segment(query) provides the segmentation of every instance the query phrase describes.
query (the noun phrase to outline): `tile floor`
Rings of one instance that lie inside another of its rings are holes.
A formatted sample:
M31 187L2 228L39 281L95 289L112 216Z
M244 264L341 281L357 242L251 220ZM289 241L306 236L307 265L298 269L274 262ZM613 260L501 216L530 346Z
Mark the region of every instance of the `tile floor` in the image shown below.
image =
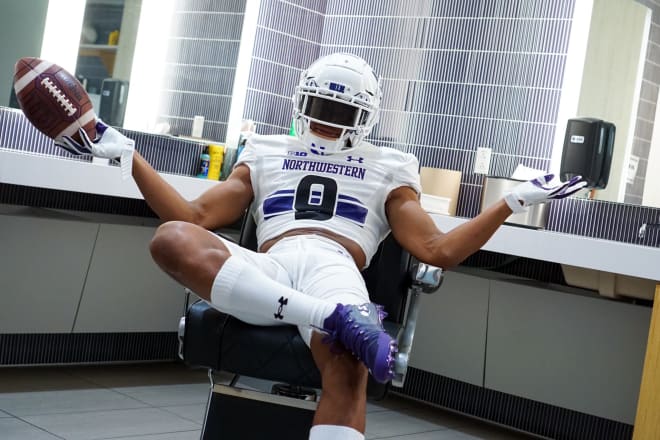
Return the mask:
M206 371L192 370L178 363L80 367L46 367L0 368L0 438L4 440L80 440L103 439L130 440L191 440L199 438L208 391ZM518 440L533 438L392 395L384 401L369 405L368 410L366 438L398 440L475 440L479 439Z

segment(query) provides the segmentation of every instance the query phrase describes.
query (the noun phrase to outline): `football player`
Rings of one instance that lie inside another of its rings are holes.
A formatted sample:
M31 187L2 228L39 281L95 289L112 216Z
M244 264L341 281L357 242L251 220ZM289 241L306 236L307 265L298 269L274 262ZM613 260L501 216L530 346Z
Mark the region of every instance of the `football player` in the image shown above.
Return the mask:
M403 248L422 262L445 268L454 266L482 247L512 212L522 212L527 206L570 195L585 185L579 178L553 186L550 175L523 183L481 214L444 234L420 205L419 163L415 156L389 147L377 147L365 140L378 121L382 94L379 78L365 60L351 54L339 53L321 57L302 73L293 98L293 115L297 135L251 135L229 178L192 201L185 200L137 152L133 153L132 175L148 204L163 221L149 246L154 260L165 272L217 308L246 322L261 325L295 324L310 347L322 378L322 393L309 439L363 439L366 413L366 387L368 371L380 382L391 380L396 343L382 328L380 308L370 302L360 271L368 265L380 242L390 231ZM97 156L116 158L133 150L132 141L99 121L99 138L91 140L82 133L83 145L65 138L68 149L85 149ZM256 221L259 252L249 251L210 232L238 221L247 209ZM342 344L346 352L331 351L329 341Z

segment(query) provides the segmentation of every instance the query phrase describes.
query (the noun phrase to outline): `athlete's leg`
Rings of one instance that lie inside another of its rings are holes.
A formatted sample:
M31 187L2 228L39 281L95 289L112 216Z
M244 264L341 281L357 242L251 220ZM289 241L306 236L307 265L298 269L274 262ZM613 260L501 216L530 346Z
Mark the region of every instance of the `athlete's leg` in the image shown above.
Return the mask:
M314 427L309 439L349 438L361 439L365 430L366 416L366 388L368 373L364 365L348 352L334 353L330 350L330 346L322 342L323 335L315 332L312 336L310 347L316 364L321 374L322 382L322 393L313 423Z
M265 325L283 323L298 325L312 325L321 327L325 318L336 309L336 303L303 294L291 288L285 270L265 254L258 254L221 239L200 227L187 222L166 222L159 227L150 245L151 254L158 265L173 278L222 311L253 324Z
M158 228L150 244L150 250L152 257L161 269L181 284L187 287L205 300L210 300L210 288L219 270L231 254L226 245L221 240L214 240L205 229L189 223L177 221L171 221L163 224Z
M301 236L282 240L272 247L268 255L254 253L222 240L201 227L183 222L168 222L159 227L150 247L154 259L165 272L222 311L252 324L265 325L288 323L307 328L313 327L324 329L358 356L370 369L376 379L383 382L391 377L392 356L394 352L393 340L383 331L376 307L370 304L356 305L368 301L368 294L358 298L356 302L344 302L341 296L347 293L352 301L356 300L343 286L364 283L350 256L338 254L336 244L322 252L316 263L310 262L312 249L299 249L295 246L307 240ZM295 262L286 270L284 262ZM274 253L276 248L280 248L276 261ZM333 271L338 265L341 270ZM347 282L347 276L353 281Z
M333 346L322 341L329 336L313 331L308 328L299 328L303 338L310 346L314 360L321 374L322 384L322 392L310 435L310 440L327 440L339 438L353 440L363 440L366 420L366 388L368 372L363 363L348 350L340 350L343 343L340 337ZM362 276L355 266L350 256L335 244L324 242L322 239L311 237L301 240L299 254L304 256L305 261L295 264L293 254L285 261L295 265L290 272L296 286L309 295L348 306L331 316L337 318L349 311L361 311L365 303L369 303L369 296ZM360 327L360 336L353 334L352 340L363 339L369 334L379 335L383 333L377 313L371 322ZM338 333L351 332L355 325L352 313L348 313L351 323L344 319L337 319L336 325ZM370 363L372 368L380 366L380 362ZM383 347L389 348L389 336ZM356 349L353 345L350 350Z
M392 378L396 344L394 339L384 331L381 321L382 313L379 307L371 303L362 275L355 265L351 256L336 243L317 237L305 237L300 239L300 249L298 253L305 259L287 270L294 280L294 286L300 291L314 297L338 304L335 310L324 322L322 328L328 332L328 340L332 340L346 348L368 367L373 377L380 382L385 382ZM301 335L310 345L311 329L300 328ZM289 255L284 264L295 260L296 255Z

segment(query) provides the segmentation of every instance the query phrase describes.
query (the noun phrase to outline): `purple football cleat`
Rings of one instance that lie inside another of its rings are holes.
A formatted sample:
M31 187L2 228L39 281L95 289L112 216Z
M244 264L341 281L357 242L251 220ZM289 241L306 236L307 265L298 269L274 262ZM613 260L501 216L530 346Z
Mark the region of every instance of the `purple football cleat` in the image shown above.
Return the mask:
M370 303L359 305L345 305L339 304L330 316L324 320L323 330L328 333L328 337L324 338L324 342L329 343L338 341L366 365L375 380L384 383L392 379L394 375L394 359L397 349L396 341L385 331L382 325L382 318L386 315L382 308L383 307Z

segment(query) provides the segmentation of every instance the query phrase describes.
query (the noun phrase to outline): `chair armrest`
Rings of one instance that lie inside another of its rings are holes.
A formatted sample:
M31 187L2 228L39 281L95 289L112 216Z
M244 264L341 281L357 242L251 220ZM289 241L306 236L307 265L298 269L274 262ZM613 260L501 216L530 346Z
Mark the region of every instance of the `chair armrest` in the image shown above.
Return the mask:
M412 288L424 293L433 293L439 288L443 280L443 269L438 267L419 262L417 262L411 265L412 281Z
M214 369L219 369L221 358L221 346L224 329L229 316L212 307L205 302L200 300L193 303L188 309L185 315L180 319L178 336L179 340L179 357L190 365L199 366Z
M411 273L412 281L409 294L408 308L407 309L404 326L400 329L397 336L398 348L394 367L395 375L392 381L392 385L399 387L403 387L407 370L410 352L412 347L416 325L420 307L420 293L434 293L440 286L443 279L443 272L441 268L431 266L421 262L411 265Z

